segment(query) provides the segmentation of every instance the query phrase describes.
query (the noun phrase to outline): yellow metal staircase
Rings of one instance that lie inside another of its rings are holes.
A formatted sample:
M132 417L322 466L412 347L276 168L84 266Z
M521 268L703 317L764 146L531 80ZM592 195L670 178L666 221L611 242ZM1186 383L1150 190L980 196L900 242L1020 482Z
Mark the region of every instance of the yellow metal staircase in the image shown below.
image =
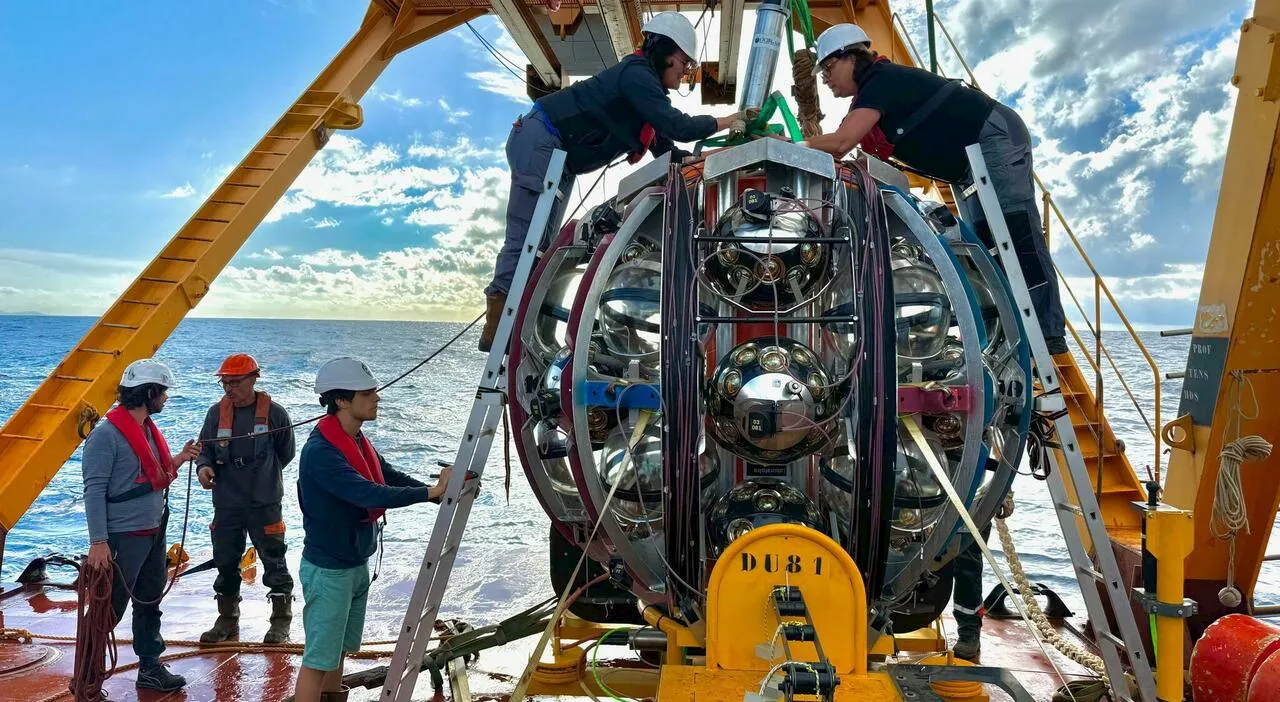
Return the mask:
M300 173L325 144L332 129L354 129L362 124L362 113L357 103L396 53L486 13L484 7L465 10L421 9L415 3L380 0L372 3L359 30L306 91L287 110L18 411L0 429L0 543L85 437L94 420L112 404L119 376L130 361L153 355L182 319L208 293L209 286Z

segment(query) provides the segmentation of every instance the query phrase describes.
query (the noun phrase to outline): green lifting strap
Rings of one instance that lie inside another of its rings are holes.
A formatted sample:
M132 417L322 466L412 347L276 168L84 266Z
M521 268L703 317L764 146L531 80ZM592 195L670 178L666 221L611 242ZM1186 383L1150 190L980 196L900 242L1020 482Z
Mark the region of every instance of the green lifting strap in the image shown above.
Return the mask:
M801 130L784 96L779 91L773 91L761 106L759 115L747 126L746 133L738 139L731 139L728 135L704 140L697 145L697 153L704 147L735 146L749 141L758 136L773 135L787 135L792 142L800 142L803 138ZM781 112L784 125L768 124L776 112Z
M814 34L811 15L807 0L792 0L793 15L797 18L799 27L805 39L806 47L812 49L816 43L816 39Z

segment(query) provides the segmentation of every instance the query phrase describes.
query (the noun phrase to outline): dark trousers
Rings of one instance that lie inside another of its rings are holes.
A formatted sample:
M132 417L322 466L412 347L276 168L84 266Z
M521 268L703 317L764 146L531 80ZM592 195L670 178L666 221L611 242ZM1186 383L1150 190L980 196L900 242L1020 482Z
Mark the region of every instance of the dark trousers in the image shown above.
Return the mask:
M514 124L505 147L512 179L507 207L505 240L496 260L494 277L485 291L486 295L505 294L509 292L538 199L545 189L545 179L553 150L561 147L561 140L551 133L539 117L523 116ZM566 206L574 184L575 177L566 170L560 177L559 194L542 234L540 250L545 250L559 230Z
M1066 320L1059 292L1057 276L1041 226L1033 178L1033 165L1030 134L1016 112L1002 105L996 105L978 136L993 188L997 195L1043 336L1049 338L1064 336ZM969 222L985 245L991 247L993 243L986 216L975 194L961 199L957 203L965 220ZM968 176L962 186L972 185L972 178Z
M130 602L129 592L125 588L126 583L136 599L155 604L144 604L134 601L132 618L133 648L143 668L155 665L166 647L161 634L161 612L158 601L166 587L167 571L165 527L167 523L167 512L157 535L139 536L124 533L108 535L108 545L118 568L112 586L112 603L117 624L122 620L126 608Z
M949 566L954 577L953 602L953 613L956 620L959 635L963 638L975 638L979 636L982 627L983 585L983 555L977 542L971 542L969 546L957 556ZM989 527L980 535L984 542L989 536Z
M262 581L269 589L269 594L291 596L294 582L287 569L286 560L285 528L280 504L263 507L237 509L215 508L214 521L211 525L214 561L218 571L214 586L215 593L220 596L235 598L239 596L241 581L240 562L246 546L246 532L250 538L264 569Z

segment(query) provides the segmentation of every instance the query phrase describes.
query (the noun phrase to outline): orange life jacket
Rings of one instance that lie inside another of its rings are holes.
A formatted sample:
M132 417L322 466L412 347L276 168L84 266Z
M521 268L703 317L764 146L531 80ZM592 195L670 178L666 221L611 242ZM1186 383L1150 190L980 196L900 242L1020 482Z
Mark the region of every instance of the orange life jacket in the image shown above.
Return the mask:
M266 392L256 391L255 419L252 434L264 433L268 431L268 419L271 401L270 397ZM234 406L229 397L225 396L219 402L219 422L216 437L220 439L227 439L232 437L232 426L234 415Z

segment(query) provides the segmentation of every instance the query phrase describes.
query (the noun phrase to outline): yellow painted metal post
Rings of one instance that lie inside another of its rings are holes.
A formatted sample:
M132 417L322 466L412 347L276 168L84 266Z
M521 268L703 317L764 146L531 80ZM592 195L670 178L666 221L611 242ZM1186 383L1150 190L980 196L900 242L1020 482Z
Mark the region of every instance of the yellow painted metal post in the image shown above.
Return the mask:
M1185 560L1192 550L1194 531L1194 524L1191 512L1162 505L1154 510L1147 510L1147 545L1157 563L1157 601L1163 608L1181 608L1184 602ZM1163 702L1182 702L1184 688L1184 640L1185 618L1167 613L1156 612L1156 674L1157 698Z

